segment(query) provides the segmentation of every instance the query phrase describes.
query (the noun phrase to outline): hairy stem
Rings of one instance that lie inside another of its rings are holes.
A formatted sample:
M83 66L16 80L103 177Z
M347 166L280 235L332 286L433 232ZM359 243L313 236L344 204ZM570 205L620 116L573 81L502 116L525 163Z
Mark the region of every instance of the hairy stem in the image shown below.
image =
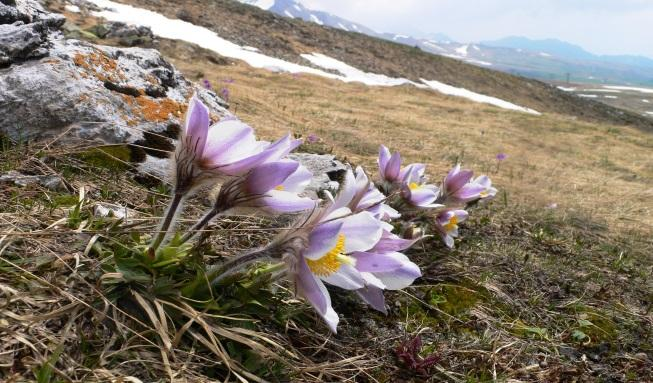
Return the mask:
M210 221L221 212L217 209L211 209L197 222L181 237L181 242L182 244L186 242L196 235L199 231L203 229Z
M186 296L205 292L213 285L219 282L225 278L244 269L245 267L263 259L279 258L277 246L268 246L261 248L255 249L249 252L234 258L208 271L204 277L200 279L199 278L183 289L182 293Z
M149 251L152 255L156 251L164 239L167 234L170 227L173 221L175 215L177 211L180 206L183 199L183 194L179 193L175 193L171 202L168 208L166 215L157 235L152 242L150 246Z

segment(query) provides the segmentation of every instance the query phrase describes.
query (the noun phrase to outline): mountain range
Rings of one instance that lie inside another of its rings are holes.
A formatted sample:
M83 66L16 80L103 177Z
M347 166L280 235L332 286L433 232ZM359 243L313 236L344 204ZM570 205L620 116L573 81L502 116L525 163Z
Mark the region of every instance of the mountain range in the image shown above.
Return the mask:
M609 83L644 85L653 86L653 60L647 57L631 55L598 55L588 52L579 46L556 39L533 40L525 37L515 36L475 43L465 43L457 42L442 33L433 33L422 36L412 36L376 31L366 26L323 11L312 10L305 7L299 0L240 0L240 2L250 4L285 17L303 20L327 27L337 28L349 32L360 33L406 45L412 46L431 53L458 59L471 64L482 66L510 73L552 82Z

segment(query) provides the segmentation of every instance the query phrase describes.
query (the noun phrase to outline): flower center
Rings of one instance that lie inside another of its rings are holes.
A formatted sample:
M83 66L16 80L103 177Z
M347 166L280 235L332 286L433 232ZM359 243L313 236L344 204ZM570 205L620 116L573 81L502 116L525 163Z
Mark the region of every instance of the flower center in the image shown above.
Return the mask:
M281 191L283 191L285 189L283 185L279 185L275 187L274 190Z
M417 184L419 183L411 182L408 186L410 190L416 190L421 188L421 185Z
M451 217L448 223L444 225L445 230L448 232L455 230L457 227L458 219L455 215Z
M490 193L486 190L485 190L481 192L480 191L479 196L482 198L486 198L489 194Z
M340 234L334 248L333 248L322 257L316 260L306 259L307 264L312 273L320 277L326 277L331 275L338 271L343 264L351 265L355 265L355 259L344 254L345 235Z

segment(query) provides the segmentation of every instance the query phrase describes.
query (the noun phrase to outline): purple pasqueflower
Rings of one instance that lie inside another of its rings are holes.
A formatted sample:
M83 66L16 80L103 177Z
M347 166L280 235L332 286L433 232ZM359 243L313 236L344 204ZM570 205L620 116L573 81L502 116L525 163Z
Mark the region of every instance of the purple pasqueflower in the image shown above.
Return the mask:
M239 120L230 119L221 121L209 127L210 121L208 108L194 95L191 100L186 115L186 119L175 156L176 176L175 187L177 192L184 194L207 180L243 175L255 167L267 162L278 161L301 144L301 140L294 140L289 134L273 143L256 140L253 129Z
M388 192L399 188L402 198L411 205L420 208L431 208L440 207L441 205L435 203L440 191L437 186L426 183L425 170L425 165L421 163L410 164L403 168L401 166L402 161L399 152L396 152L391 155L389 149L381 144L378 161L380 177L384 182L384 189Z
M247 211L248 210L260 211L268 213L291 213L308 210L314 208L317 201L304 197L299 196L312 179L312 173L297 162L290 160L281 160L274 162L270 162L257 166L244 176L230 180L222 186L216 202L216 209L224 214Z
M454 248L454 238L458 236L458 224L462 222L468 218L468 213L464 210L447 210L439 213L435 220L435 227L441 235L444 242L450 248Z
M507 160L507 154L503 153L499 153L496 155L496 159L500 162L505 160L506 158Z
M328 192L326 196L333 201L332 208L337 209L344 207L355 213L363 211L369 212L376 218L383 221L387 221L401 217L395 209L384 203L386 196L381 193L374 185L361 167L357 167L355 175L349 168L345 174L344 181L338 196L334 199Z
M203 85L205 89L210 90L212 89L212 86L209 80L207 79L203 79L202 81L202 85Z
M307 138L307 142L312 144L313 143L317 143L320 139L316 134L312 133L310 134L309 134Z
M401 166L402 160L399 152L397 151L391 154L389 149L383 145L380 146L378 161L379 173L381 180L389 184L393 184L401 180Z
M228 88L227 87L223 87L220 92L222 98L227 102L229 101L230 96L230 92Z
M324 285L326 283L348 290L356 291L365 288L367 284L366 280L356 268L356 259L349 254L372 249L381 238L383 230L380 222L367 212L362 212L357 214L334 220L322 215L311 229L307 237L306 245L290 256L285 257L289 272L295 283L297 294L305 298L323 319L331 330L335 333L339 318L331 306L330 296Z
M426 184L425 179L425 166L422 164L413 164L406 167L404 171L404 177L402 181L401 195L403 199L411 205L421 208L433 208L442 207L442 205L434 203L437 199L440 193L440 189L436 185Z
M444 180L442 190L442 196L446 202L461 203L466 203L481 198L480 195L485 189L484 185L476 184L470 182L473 176L473 171L465 169L461 170L458 163L447 175Z
M496 196L498 191L496 188L492 187L492 183L490 178L483 174L470 182L473 185L478 186L484 188L479 194L479 199L490 199Z
M332 331L336 332L338 317L331 305L330 297L324 283L357 292L359 296L373 307L381 311L385 311L382 290L404 288L420 276L419 268L398 252L411 246L414 242L401 239L390 233L392 226L380 220L369 211L351 209L362 209L359 205L365 196L369 183L364 183L364 177L359 177L357 181L349 170L341 192L335 199L331 198L327 206L314 213L312 218L305 221L304 225L288 237L289 241L298 237L306 238L301 245L285 257L289 271L295 283L298 295L305 298L325 321Z

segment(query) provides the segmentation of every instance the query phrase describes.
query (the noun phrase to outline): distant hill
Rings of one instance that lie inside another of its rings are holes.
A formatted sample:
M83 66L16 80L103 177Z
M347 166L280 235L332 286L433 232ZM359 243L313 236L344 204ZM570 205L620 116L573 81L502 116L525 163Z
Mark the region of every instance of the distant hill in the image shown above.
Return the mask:
M308 9L298 0L239 0L240 2L256 6L284 17L294 18L350 32L356 32L418 48L427 52L456 59L479 66L488 67L510 73L548 81L570 81L584 83L615 83L653 86L653 60L642 56L622 55L595 55L576 45L555 39L534 40L523 37L512 36L502 39L472 44L458 42L443 33L430 33L420 37L376 31L366 26L326 12Z

